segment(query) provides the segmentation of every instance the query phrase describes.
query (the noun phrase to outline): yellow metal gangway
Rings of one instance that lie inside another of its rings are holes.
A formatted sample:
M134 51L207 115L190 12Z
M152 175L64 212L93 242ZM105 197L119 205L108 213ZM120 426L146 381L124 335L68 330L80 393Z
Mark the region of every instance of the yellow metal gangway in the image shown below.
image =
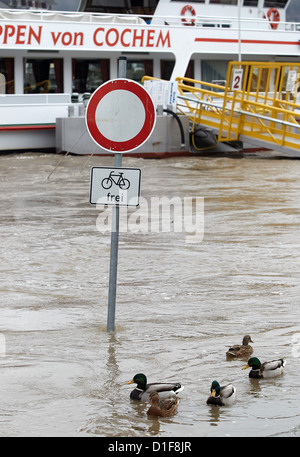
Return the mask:
M218 142L225 142L238 140L283 152L299 157L300 151L300 92L298 92L300 85L300 63L250 62L230 62L225 86L186 78L177 78L179 93L177 108L180 114L188 115L192 123L211 128L214 132Z
M282 152L295 157L300 157L300 91L300 63L258 62L230 62L228 67L227 78L223 85L205 82L183 77L177 77L179 94L177 98L177 114L188 116L192 124L192 131L198 126L212 130L217 142L241 141ZM147 77L143 79L154 79Z

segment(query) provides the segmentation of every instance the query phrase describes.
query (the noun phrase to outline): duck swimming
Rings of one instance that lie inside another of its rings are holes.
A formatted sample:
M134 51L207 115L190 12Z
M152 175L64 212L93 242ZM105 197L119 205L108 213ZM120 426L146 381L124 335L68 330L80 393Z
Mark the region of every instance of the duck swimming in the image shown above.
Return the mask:
M147 410L147 415L155 416L168 417L173 415L177 412L178 402L179 404L179 399L177 396L164 399L160 399L158 392L154 391L149 395L151 403L151 405L148 411Z
M209 398L207 400L207 404L223 406L224 405L230 405L235 401L236 395L236 389L232 384L228 384L224 386L221 387L219 383L217 381L213 381L211 385L211 394Z
M279 359L267 362L261 363L259 359L255 357L253 357L248 360L248 364L241 369L246 369L251 367L251 371L249 373L249 378L272 378L281 375L283 372L286 361L283 359Z
M227 358L247 357L249 357L253 352L253 347L249 345L250 341L252 344L253 342L250 335L245 335L243 338L242 345L234 345L231 347L229 349L226 353Z
M149 396L152 392L156 391L159 395L160 399L165 398L174 397L185 388L179 383L147 383L147 379L145 375L141 373L137 373L131 381L127 382L127 384L137 383L137 386L131 393L129 398L140 401L149 401Z

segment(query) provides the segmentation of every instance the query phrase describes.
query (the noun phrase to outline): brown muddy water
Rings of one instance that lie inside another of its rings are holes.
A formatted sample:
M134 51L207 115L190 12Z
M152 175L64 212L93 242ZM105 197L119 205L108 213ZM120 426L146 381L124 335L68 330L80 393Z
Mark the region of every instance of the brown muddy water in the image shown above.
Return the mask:
M1 265L0 376L0 436L74 436L139 437L300 436L299 381L300 360L299 287L299 243L300 161L249 156L243 158L193 157L158 160L147 160L123 157L123 166L142 168L142 196L148 202L154 197L204 197L204 237L188 243L184 231L143 230L136 234L134 230L120 232L116 324L116 332L106 332L110 239L110 232L96 229L96 222L102 210L89 204L90 167L95 166L113 166L113 157L59 157L53 154L24 153L0 156ZM144 372L150 381L179 381L185 386L175 417L156 419L146 417L146 404L137 404L129 399L131 387L125 383L139 372ZM283 357L288 361L282 377L264 381L250 380L242 360L227 361L225 355L229 345L239 343L247 332L253 339L254 354L263 361ZM210 385L215 378L221 383L233 382L237 389L236 403L229 407L206 406Z

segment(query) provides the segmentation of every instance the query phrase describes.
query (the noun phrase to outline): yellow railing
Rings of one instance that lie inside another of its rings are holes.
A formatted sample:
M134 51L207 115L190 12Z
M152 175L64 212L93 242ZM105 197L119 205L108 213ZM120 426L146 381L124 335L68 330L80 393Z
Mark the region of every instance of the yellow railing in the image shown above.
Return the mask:
M255 140L257 145L260 142L273 147L300 149L300 105L297 101L297 97L300 84L300 63L250 62L230 62L228 68L226 86L182 77L177 77L179 95L177 101L177 114L188 116L192 124L192 132L196 125L208 127L215 133L216 141L221 142L240 140Z
M199 81L189 78L177 78L179 95L177 102L177 110L179 114L186 115L189 117L193 125L193 129L196 124L203 124L212 128L219 129L223 111L224 101L224 87L216 84Z
M203 125L214 129L219 142L230 141L249 138L268 143L276 147L300 149L300 104L296 103L298 91L300 84L300 63L246 62L230 62L225 87L187 78L177 78L179 93L178 111L182 114L188 115L193 124Z

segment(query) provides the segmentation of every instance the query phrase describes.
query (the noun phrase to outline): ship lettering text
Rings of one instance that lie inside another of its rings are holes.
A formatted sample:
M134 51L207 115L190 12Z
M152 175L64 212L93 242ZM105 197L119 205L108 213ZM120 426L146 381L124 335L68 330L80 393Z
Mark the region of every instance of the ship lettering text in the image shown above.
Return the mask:
M142 48L146 49L151 48L171 48L171 42L170 31L150 28L142 28L98 27L92 31L89 37L87 31L76 31L73 26L68 30L51 27L51 24L38 25L20 24L9 24L0 25L0 45L6 45L7 47L20 46L27 46L37 50L41 47L44 49L53 49L53 47L60 49L85 46L109 48L110 49L115 47L124 48Z
M121 31L116 28L111 28L106 31L104 27L100 27L95 30L93 37L93 41L95 45L100 47L105 45L111 47L121 44L124 47L171 47L169 30L164 36L163 31L157 31L153 29L131 29L127 28Z
M42 26L38 26L36 31L32 26L24 25L18 25L16 26L7 24L9 25L0 26L0 43L5 44L11 44L12 39L16 45L21 45L25 44L27 45L36 44L40 44L41 40Z
M77 45L82 46L83 44L83 39L84 37L82 32L77 32L73 33L67 32L61 33L63 32L54 33L56 32L51 32L51 34L54 45L56 45L59 39L63 46L68 46L72 45L76 46Z

